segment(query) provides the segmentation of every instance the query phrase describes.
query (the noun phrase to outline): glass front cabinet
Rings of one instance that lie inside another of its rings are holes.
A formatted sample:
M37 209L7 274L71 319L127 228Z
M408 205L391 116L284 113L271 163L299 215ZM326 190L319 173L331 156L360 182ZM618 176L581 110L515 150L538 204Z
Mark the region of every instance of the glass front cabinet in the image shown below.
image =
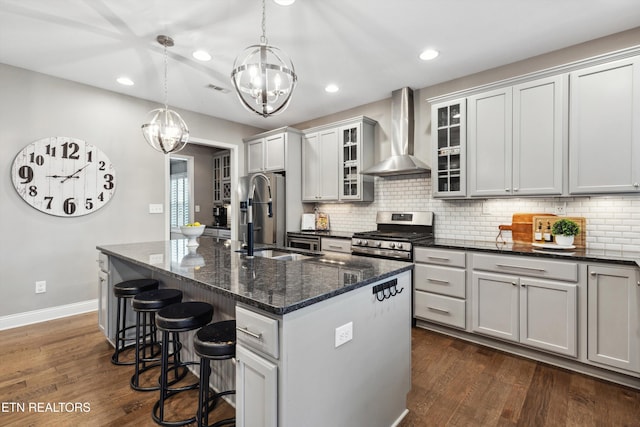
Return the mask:
M431 138L433 150L432 158L437 160L434 172L432 169L433 189L433 196L441 198L466 197L466 99L459 99L432 105L431 113L432 123L432 134Z
M361 175L362 171L373 165L374 157L374 128L377 122L363 116L351 123L343 124L339 129L341 180L339 200L372 201L374 196L374 176Z
M231 197L231 179L230 152L226 151L223 153L213 157L213 195L214 203L230 203Z

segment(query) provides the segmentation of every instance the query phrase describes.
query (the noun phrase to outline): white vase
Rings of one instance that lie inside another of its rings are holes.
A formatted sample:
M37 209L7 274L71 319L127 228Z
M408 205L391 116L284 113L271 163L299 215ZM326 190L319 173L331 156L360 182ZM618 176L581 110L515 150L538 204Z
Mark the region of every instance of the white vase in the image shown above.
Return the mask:
M555 238L556 243L560 246L569 246L573 245L574 239L575 236L571 235L572 236L560 235L556 235Z

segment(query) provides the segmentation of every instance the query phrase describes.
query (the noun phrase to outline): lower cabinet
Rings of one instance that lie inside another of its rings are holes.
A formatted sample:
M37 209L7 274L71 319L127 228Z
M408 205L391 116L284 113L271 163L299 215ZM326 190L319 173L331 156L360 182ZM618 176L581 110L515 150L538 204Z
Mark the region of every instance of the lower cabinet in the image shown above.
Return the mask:
M577 285L509 275L474 272L472 278L472 331L479 333L527 345L533 347L573 357L577 356Z
M236 345L236 390L242 391L236 395L236 421L238 426L253 427L277 427L277 366L241 345Z
M608 266L588 265L588 305L587 309L588 325L588 360L600 364L622 369L640 374L640 293L637 269Z
M348 239L321 237L321 251L326 252L326 251L331 252L351 253L351 241L352 240Z

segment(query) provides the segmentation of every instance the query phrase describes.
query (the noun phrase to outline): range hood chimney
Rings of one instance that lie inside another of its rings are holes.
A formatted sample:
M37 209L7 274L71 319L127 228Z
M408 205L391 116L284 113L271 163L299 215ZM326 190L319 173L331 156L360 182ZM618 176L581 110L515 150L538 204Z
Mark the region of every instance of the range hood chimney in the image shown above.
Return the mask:
M413 95L412 88L405 87L392 92L391 118L392 122L391 147L391 156L385 160L362 172L362 174L380 176L391 176L430 172L430 167L420 160L413 156L414 134L414 118Z

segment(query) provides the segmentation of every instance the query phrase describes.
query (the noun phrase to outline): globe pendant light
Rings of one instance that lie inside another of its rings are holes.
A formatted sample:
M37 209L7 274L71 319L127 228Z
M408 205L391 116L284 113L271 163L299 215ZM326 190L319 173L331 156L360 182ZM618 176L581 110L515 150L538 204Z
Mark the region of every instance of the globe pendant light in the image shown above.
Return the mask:
M297 77L293 64L286 54L276 47L268 45L266 34L266 11L265 0L262 0L262 34L259 45L252 45L248 47L236 58L231 75L233 84L242 104L249 110L265 117L279 113L285 110L290 102L293 91L297 82Z
M166 154L178 152L187 144L189 136L189 131L185 122L177 112L168 109L167 82L167 48L174 45L173 39L167 36L159 35L156 40L164 47L164 108L152 110L147 116L148 120L142 126L142 132L146 140L153 148Z

